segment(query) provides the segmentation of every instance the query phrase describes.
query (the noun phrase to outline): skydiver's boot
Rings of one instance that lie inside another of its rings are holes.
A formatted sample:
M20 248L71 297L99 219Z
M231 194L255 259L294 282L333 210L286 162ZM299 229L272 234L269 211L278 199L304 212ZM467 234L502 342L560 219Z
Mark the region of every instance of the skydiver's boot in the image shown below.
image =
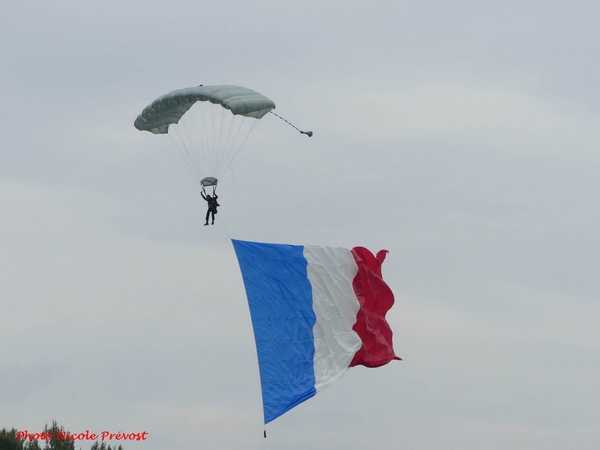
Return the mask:
M210 224L207 222L203 225L206 226Z
M211 224L212 225L214 225L214 219Z

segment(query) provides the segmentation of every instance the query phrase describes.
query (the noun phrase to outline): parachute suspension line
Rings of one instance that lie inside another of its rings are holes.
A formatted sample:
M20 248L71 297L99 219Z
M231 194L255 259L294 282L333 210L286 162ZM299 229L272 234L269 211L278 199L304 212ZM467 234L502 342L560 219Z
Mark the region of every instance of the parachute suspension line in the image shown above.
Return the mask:
M221 127L219 135L219 147L220 155L219 162L216 168L216 176L219 177L222 175L222 167L227 164L227 151L231 134L232 126L233 128L234 119L232 118L233 114L229 114L223 109L221 112L221 116L220 123Z
M211 105L205 104L205 102L201 102L200 106L202 111L202 122L203 134L202 132L203 140L203 148L205 149L206 161L209 168L212 171L214 163L213 162L213 156L214 138L213 134L209 132L209 127L212 127L212 123L214 120L214 116ZM209 110L211 114L209 118Z
M236 158L239 152L244 145L245 142L254 129L260 122L260 120L254 120L251 126L249 131L246 134L246 135L242 141L237 147L237 149L234 154L225 170L231 167L231 165ZM236 137L237 139L237 134ZM232 173L233 175L233 170Z
M252 117L246 117L242 115L234 115L230 111L208 102L196 102L178 122L170 125L168 133L164 134L146 134L151 141L165 153L195 181L199 183L204 176L214 176L218 178L224 175L236 158L249 136L260 121Z
M212 194L215 195L216 190L216 186L214 185L212 185L213 191L212 189ZM201 184L201 189L203 193L206 193L205 186Z
M231 115L231 125L229 134L229 138L224 149L225 152L224 163L220 170L223 175L233 162L237 153L251 132L254 124L254 119L245 117L241 115Z
M198 128L199 117L200 113L197 109L201 109L199 105L195 104L190 108L191 118L194 120L186 120L186 126L187 134L191 143L191 153L193 160L195 172L198 174L198 178L200 178L199 174L202 173L202 167L204 167L202 155L202 144ZM183 119L185 119L184 115Z
M172 133L173 135L173 139L179 143L178 147L182 149L181 153L180 153L182 161L188 166L190 171L194 174L194 169L192 155L191 155L188 143L186 139L187 132L186 134L185 130L183 122L181 126L178 125L173 127L175 129Z
M227 137L228 137L232 127L233 121L230 116L229 111L222 107L220 111L221 116L220 121L220 125L218 147L219 152L221 156L216 167L216 175L214 176L220 177L221 173L221 166L226 162L225 158L226 154L224 154L225 146L228 141ZM225 133L225 123L226 119L229 123L229 129L227 133Z
M212 105L208 105L212 111L212 136L213 140L212 145L210 149L211 159L211 176L219 177L218 168L220 161L221 156L220 155L222 132L223 125L222 124L223 118L222 111L215 109Z
M290 122L284 118L280 116L272 111L269 111L269 112L282 120L287 123L302 134L304 134L310 137L312 137L313 133L312 131L303 131L298 128Z
M214 158L212 159L216 161L218 154L217 152L218 150L217 142L218 138L216 130L217 116L217 111L216 109L211 107L212 115L212 131L211 135L212 139L211 147L210 149ZM212 164L211 165L211 170L215 170Z
M202 131L199 133L202 141L202 148L206 150L203 153L205 166L208 166L210 172L212 172L214 164L213 159L214 161L214 142L210 139L215 137L209 132L208 127L211 126L214 119L214 115L210 115L211 119L209 124L208 112L211 106L202 102L198 102L198 107L200 110L201 118L197 122L202 124ZM213 177L212 173L208 174Z
M193 146L192 151L195 166L195 170L198 175L198 181L200 181L200 173L205 174L202 168L207 169L206 158L202 150L204 148L203 136L200 131L200 127L204 120L203 108L200 104L200 102L196 102L190 109L182 119L186 120L186 128Z
M220 128L219 133L219 138L218 147L220 152L224 151L223 141L225 133L224 134L225 124L225 108L221 108ZM220 163L217 167L217 170L220 177Z
M198 179L200 169L197 162L197 158L193 138L187 118L185 118L179 122L171 134L173 135L174 139L179 141L179 147L185 151L181 153L182 159L186 162L190 171L194 174L194 178Z
M211 176L216 176L215 172L217 164L218 159L219 139L220 137L218 133L218 122L220 122L218 119L218 115L221 111L218 111L210 105L206 105L211 109L211 124L212 130L211 135L212 141L209 149L209 153L211 156L211 163L210 168L211 172Z
M198 161L198 150L197 152L193 133L191 129L193 125L189 122L189 118L185 118L181 121L182 125L179 131L178 137L182 145L181 148L184 149L186 158L193 173L195 173L197 178L200 179L200 167Z
M150 135L152 141L166 153L196 181L199 182L202 177L203 172L198 160L200 152L196 151L197 145L194 133L190 132L191 122L189 117L184 117L179 122L170 126L168 135Z
M195 181L199 181L198 176L189 166L185 161L180 152L176 150L174 143L168 139L164 139L165 136L156 135L152 134L146 134L147 138L151 140L155 146L165 153L179 166Z
M223 175L230 166L249 135L258 121L252 118L248 118L241 115L236 115L230 114L230 125L226 141L222 149L223 153L222 164L220 165L218 170L219 176ZM240 143L240 133L243 138ZM253 124L250 127L249 124Z

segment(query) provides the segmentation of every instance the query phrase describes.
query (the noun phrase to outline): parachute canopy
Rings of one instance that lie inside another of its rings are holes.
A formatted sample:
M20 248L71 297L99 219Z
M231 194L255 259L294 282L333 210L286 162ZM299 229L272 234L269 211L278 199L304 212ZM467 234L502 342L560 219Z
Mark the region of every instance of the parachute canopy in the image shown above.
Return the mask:
M136 119L134 124L136 128L142 131L149 131L155 134L167 134L171 124L178 123L182 116L198 101L206 101L219 105L229 110L234 114L259 119L276 107L275 103L268 98L250 89L238 86L222 85L192 87L173 91L160 97L147 106Z
M147 135L192 177L203 186L207 186L204 180L211 178L220 178L230 166L252 130L266 114L275 108L275 104L272 100L257 92L245 87L226 85L192 87L173 91L158 98L145 108L135 119L134 126L140 131L148 131Z

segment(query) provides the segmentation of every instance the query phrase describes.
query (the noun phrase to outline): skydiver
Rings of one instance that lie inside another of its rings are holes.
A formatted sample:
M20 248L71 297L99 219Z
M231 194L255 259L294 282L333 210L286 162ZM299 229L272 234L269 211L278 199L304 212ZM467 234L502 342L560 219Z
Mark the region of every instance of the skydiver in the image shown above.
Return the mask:
M212 212L212 225L214 225L215 214L217 214L217 207L221 205L217 202L218 196L214 191L212 198L210 194L205 195L203 190L201 194L204 200L206 200L208 204L208 209L206 215L206 220L205 218L206 223L203 225L205 226L209 225L209 217Z

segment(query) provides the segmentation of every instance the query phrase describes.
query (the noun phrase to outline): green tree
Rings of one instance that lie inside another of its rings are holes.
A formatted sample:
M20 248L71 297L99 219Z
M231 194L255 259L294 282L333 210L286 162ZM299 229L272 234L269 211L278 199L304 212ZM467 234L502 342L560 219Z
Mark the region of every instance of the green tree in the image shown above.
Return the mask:
M106 442L99 443L97 440L93 445L92 445L90 450L123 450L122 446L120 445L117 447L115 444L114 447L110 447L112 446L106 444Z
M21 437L17 438L18 429L13 428L11 429L3 428L0 431L0 450L42 450L38 440L32 440ZM45 425L44 430L47 436L52 436L52 438L45 441L44 450L75 450L75 442L67 437L69 433L63 426L59 426L56 421L52 421L52 426ZM121 445L116 445L112 446L104 442L96 442L91 446L91 450L123 450Z
M0 450L40 450L39 444L37 440L27 441L23 439L17 439L18 430L13 428L9 430L6 428L2 428L0 431Z
M44 430L47 435L52 435L51 439L46 440L44 450L75 450L75 444L73 440L68 440L63 437L69 432L61 426L59 427L56 421L54 419L50 428L46 423Z

